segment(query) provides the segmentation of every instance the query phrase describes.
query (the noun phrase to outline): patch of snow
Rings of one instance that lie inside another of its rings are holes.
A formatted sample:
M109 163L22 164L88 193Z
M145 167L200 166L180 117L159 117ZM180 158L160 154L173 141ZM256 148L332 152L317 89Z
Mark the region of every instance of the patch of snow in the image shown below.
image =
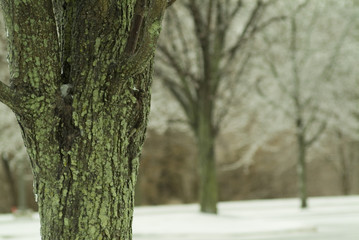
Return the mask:
M133 227L134 240L212 240L265 240L337 240L340 235L340 240L359 240L359 229L357 225L359 221L359 195L350 197L327 197L311 198L309 202L310 209L304 210L299 209L299 201L294 199L259 200L219 203L219 215L200 214L198 204L143 207L135 207ZM10 214L0 215L0 240L39 240L40 223L37 213L31 218L17 218Z

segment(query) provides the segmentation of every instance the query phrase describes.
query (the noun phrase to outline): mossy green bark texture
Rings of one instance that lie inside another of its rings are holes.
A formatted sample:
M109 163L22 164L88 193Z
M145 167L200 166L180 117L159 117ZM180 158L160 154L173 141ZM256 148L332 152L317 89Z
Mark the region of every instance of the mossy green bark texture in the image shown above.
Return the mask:
M6 93L6 101L16 114L23 133L24 141L31 160L34 177L34 191L38 200L41 223L41 236L43 240L132 239L132 220L134 201L134 192L139 162L139 157L145 134L150 104L150 92L153 57L163 15L167 4L166 0L94 0L1 0L8 34L11 85L8 89L2 84L0 93Z

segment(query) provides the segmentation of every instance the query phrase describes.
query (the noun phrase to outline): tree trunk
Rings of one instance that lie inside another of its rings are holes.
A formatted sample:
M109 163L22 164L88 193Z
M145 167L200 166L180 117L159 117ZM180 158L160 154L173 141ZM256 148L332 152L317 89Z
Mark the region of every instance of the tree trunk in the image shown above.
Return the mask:
M161 25L162 17L167 4L166 0L137 1L133 0L115 1L106 0L96 1L53 0L7 1L1 0L8 31L9 47L9 58L12 81L11 89L0 84L0 98L16 113L30 158L34 175L34 190L39 206L41 225L41 236L43 240L100 239L114 239L129 240L133 238L131 229L135 187L141 149L144 140L150 104L150 90L152 70L152 60Z
M347 165L351 165L348 162L344 147L345 145L343 137L343 135L340 130L337 130L337 137L339 141L338 148L338 154L340 169L340 171L339 169L341 181L342 193L344 195L349 195L351 190L350 175L350 167Z
M148 92L150 80L149 71L138 79L137 88L146 93L140 98L136 98L136 92L129 92L131 81L123 81L127 94L121 92L106 104L104 92L83 92L73 95L74 101L72 115L75 120L66 127L66 120L59 117L56 109L51 112L39 111L33 118L37 121L28 123L20 120L29 154L32 162L35 179L35 193L38 199L41 222L41 234L43 239L131 239L131 231L132 211L134 203L134 194L140 149L143 143L150 100ZM48 119L56 119L50 125ZM94 75L89 78L96 79Z
M215 150L215 134L212 121L213 121L212 114L213 109L212 106L211 95L208 91L208 86L204 86L200 88L198 114L197 121L197 128L195 131L197 139L199 169L200 183L199 193L200 203L200 208L201 212L208 213L217 213L218 190L216 173Z
M298 147L298 159L297 163L298 187L298 191L300 199L301 204L301 208L306 208L308 207L307 202L307 178L306 157L306 145L303 134L302 136L300 133L297 137Z
M25 169L23 164L19 164L19 165L17 168L17 182L18 188L17 186L18 194L18 203L17 207L20 213L25 213L26 209L28 208L27 203L27 191L25 175Z
M200 175L200 189L199 187L200 195L200 211L206 213L217 213L218 190L218 186L216 174L216 167L214 147L214 137L209 135L205 137L206 132L203 132L204 135L199 136L197 140L198 148L198 155L200 167L199 169ZM202 131L207 131L207 129L202 129Z
M8 154L3 153L2 152L0 156L2 164L4 170L5 176L9 185L9 189L11 197L11 201L12 207L14 207L18 206L17 187L14 179L13 174L10 168L10 162Z
M350 195L351 190L350 187L350 180L348 174L348 172L343 172L346 170L342 170L341 175L342 194L345 195Z

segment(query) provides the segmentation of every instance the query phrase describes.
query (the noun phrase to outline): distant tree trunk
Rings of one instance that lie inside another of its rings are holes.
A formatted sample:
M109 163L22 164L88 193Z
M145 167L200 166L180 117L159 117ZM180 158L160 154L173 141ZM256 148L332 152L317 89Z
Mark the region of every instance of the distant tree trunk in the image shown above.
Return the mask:
M9 162L10 162L9 158L6 153L2 153L0 156L3 167L7 181L9 185L9 189L11 197L11 201L12 207L14 207L18 205L17 189L13 175L12 171L11 171Z
M52 0L9 1L1 0L9 36L9 58L12 81L11 88L0 83L0 99L16 113L30 158L34 175L35 194L38 201L41 224L41 236L43 240L100 239L116 239L127 240L132 239L132 220L135 186L141 149L144 140L150 104L150 91L152 68L152 60L161 25L162 17L167 4L165 0L137 1L133 0L115 1L106 0L96 1Z
M305 140L303 135L299 133L298 135L297 133L298 155L297 167L297 171L298 183L297 181L299 195L301 204L301 208L306 208L308 207L307 202L307 174L306 157L306 153L307 149Z
M347 172L342 172L341 176L342 184L342 194L345 195L350 195L351 190L350 185L350 179Z
M28 208L27 203L27 190L26 183L25 170L24 165L20 164L17 168L17 180L18 200L17 209L21 212L19 213L24 213L24 211Z
M199 169L200 185L199 192L200 206L201 212L210 213L217 213L218 190L218 186L216 174L215 147L215 134L212 121L212 113L213 109L211 105L212 101L207 99L210 95L205 93L199 106L198 115L198 123L196 131L198 157Z
M350 163L351 159L347 159L347 157L345 153L344 145L345 145L342 132L338 129L336 132L338 140L339 140L338 149L338 155L340 167L339 169L341 181L342 193L344 195L349 195L351 191L351 180L350 176L351 174Z

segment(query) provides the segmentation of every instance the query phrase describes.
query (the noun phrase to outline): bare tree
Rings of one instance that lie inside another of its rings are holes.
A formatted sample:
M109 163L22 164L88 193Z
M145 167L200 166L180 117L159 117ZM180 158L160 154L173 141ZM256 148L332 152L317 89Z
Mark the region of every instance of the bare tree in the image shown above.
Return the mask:
M345 22L343 30L336 34L335 38L330 39L326 38L325 41L330 43L331 50L324 49L323 46L311 46L319 43L321 38L325 38L327 34L322 32L316 32L316 28L319 24L320 19L324 13L323 9L324 3L307 0L297 4L288 18L287 25L283 25L281 29L285 31L279 33L278 31L266 32L262 35L265 43L265 48L270 50L263 57L264 63L268 68L271 74L264 77L259 77L257 83L257 89L259 94L263 97L277 110L281 111L287 119L291 121L293 125L297 144L297 159L298 191L301 201L301 208L307 208L307 154L308 150L319 138L326 128L329 120L333 114L328 107L327 98L331 96L326 85L333 85L333 73L341 48L350 28L350 21ZM274 84L277 90L276 94L281 97L273 96L269 96L268 89ZM263 85L266 82L268 88L265 91ZM276 45L276 41L280 42L280 46ZM268 79L273 79L269 83ZM303 19L309 19L305 22Z
M279 16L264 20L266 7L275 1L266 1L258 0L254 2L237 0L229 0L225 1L213 0L202 1L196 0L184 0L168 13L163 35L159 43L158 66L156 70L157 75L173 95L184 111L187 123L190 127L197 141L199 172L200 180L199 197L202 212L213 213L217 212L218 193L216 176L215 143L221 124L227 113L236 92L236 84L241 78L251 56L248 45L256 33L275 21L283 18ZM219 109L219 98L223 102Z

